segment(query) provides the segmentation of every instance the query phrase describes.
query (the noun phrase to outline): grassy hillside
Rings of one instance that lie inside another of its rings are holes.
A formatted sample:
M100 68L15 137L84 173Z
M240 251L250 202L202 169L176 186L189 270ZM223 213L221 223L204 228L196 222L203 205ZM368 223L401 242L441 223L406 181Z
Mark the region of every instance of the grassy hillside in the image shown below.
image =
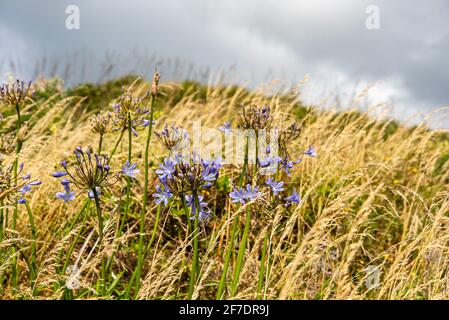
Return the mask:
M228 120L235 129L239 120L240 105L270 106L272 123L285 129L286 124L297 122L301 129L299 137L286 141L292 159L302 158L302 162L294 166L290 176L280 172L274 177L285 182L284 192L291 194L295 189L302 199L300 203L286 207L284 200L272 195L254 165L224 165L212 188L200 190L210 210L210 217L204 222L189 218L189 209L173 195L167 206L155 204L152 194L159 183L157 170L167 153L153 131L149 145L148 207L143 209L145 182L145 152L148 127L137 129L138 137L132 135L131 152L127 130L120 140L120 130L105 134L101 142L102 153L111 154L118 140L118 146L109 164L113 174L119 173L129 156L140 171L134 179L120 174L109 186L102 188L98 203L72 185L77 197L66 203L54 196L65 189L51 173L61 170L60 160L65 159L73 166L73 151L78 146L99 149L99 135L92 131L89 118L101 111L112 111L111 102L133 83L134 94L144 96L152 86L131 76L101 85L86 84L65 91L57 80L37 81L32 101L21 107L22 132L19 136L23 145L19 154L19 163L24 163L24 172L43 182L26 195L27 204L15 205L16 199L0 196L2 218L0 240L0 298L5 299L130 299L213 299L218 298L257 299L449 299L448 286L449 195L447 185L449 177L449 141L446 135L423 126L407 127L393 121L380 121L357 111L325 111L305 107L297 100L295 92L267 93L262 90L250 92L240 87L208 87L190 82L161 84L153 103L155 124L153 130L159 132L168 124L174 123L190 131L193 121L201 120L202 128L218 128ZM2 105L0 128L3 159L1 192L7 190L6 176L13 174L15 152L7 148L8 143L17 146L17 118L14 106ZM264 195L244 205L230 202L233 186L259 184ZM302 154L312 144L319 155L313 158ZM98 210L100 209L103 231L100 235ZM143 105L150 106L152 98L146 98Z

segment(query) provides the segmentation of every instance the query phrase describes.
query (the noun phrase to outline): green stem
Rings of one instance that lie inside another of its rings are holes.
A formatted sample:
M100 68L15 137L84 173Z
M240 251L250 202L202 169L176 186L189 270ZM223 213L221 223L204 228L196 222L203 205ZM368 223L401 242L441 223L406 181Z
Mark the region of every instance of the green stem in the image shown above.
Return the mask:
M246 213L246 218L245 225L242 238L240 242L239 249L237 257L237 261L234 273L234 275L231 287L231 296L235 296L236 291L239 281L240 271L241 273L243 259L246 248L249 230L251 219L251 212L249 207L248 206Z
M13 168L13 173L14 173L13 177L15 185L17 185L19 155L22 148L22 142L19 136L21 128L21 124L22 120L21 121L20 105L17 103L15 106L17 116L16 137L17 142L15 152L15 159ZM17 277L19 270L18 271L17 257L14 257L12 264L12 274L13 290L15 294L18 284L18 277ZM17 201L14 206L12 226L12 230L16 230L17 217L18 213L18 206Z
M259 274L257 292L257 299L260 300L262 299L262 291L263 283L265 272L265 263L267 250L268 238L269 234L267 231L264 238L264 242L262 252L261 262Z
M67 268L70 261L70 258L76 246L83 231L87 218L87 213L84 217L83 221L83 225L80 229L75 239L69 249L66 255L66 258L62 269L61 274L65 274L65 272ZM85 210L89 210L90 206L90 199L87 199L85 204L79 214ZM72 227L69 232L74 228Z
M233 245L236 233L238 222L238 217L235 217L232 226L231 236L229 241L227 250L225 258L223 270L219 286L216 297L217 300L221 300L223 297L223 293L225 286L228 269L231 255L233 250Z
M199 268L198 267L198 262L199 236L198 231L199 205L199 201L198 196L195 190L192 195L195 205L194 222L193 255L191 271L190 280L189 286L188 299L192 299L193 294Z
M98 151L98 155L101 155L102 147L103 138L103 134L100 134L99 141Z
M109 158L108 162L109 164L112 159L123 137L125 130L122 130L117 140L111 153Z
M146 142L145 155L145 170L143 202L140 219L139 243L138 252L138 259L136 279L136 284L135 291L137 296L140 286L140 276L142 268L143 260L144 236L145 216L147 208L148 199L149 177L149 147L151 138L153 122L153 116L154 108L153 106L154 96L152 96L150 104L150 122L148 128L148 133ZM157 227L158 216L155 225L153 232L154 233Z
M25 203L27 210L30 225L32 238L31 253L30 275L31 288L35 286L34 285L36 274L36 247L37 235L37 231L35 227L33 215L30 207L28 203L27 202Z

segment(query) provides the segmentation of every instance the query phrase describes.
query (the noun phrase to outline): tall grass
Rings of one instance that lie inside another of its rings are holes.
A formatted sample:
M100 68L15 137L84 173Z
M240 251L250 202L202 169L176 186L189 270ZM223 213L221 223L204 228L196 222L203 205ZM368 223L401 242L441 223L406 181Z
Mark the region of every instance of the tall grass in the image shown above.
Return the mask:
M182 206L156 207L151 198L156 182L155 169L166 154L153 135L143 131L123 144L116 141L124 131L103 135L101 150L114 150L111 167L120 167L130 157L142 170L148 162L148 201L144 202L145 179L114 185L100 197L101 203L79 196L68 205L54 199L61 186L50 175L62 157L68 156L76 145L98 147L98 137L91 133L87 119L94 113L108 108L108 100L86 109L90 92L75 91L78 96L59 91L38 93L34 103L23 110L21 116L31 122L27 140L19 154L33 176L44 182L29 198L28 207L19 206L15 229L4 218L0 246L0 297L4 299L85 299L89 298L118 299L130 298L147 299L337 299L449 299L448 285L449 195L447 185L449 174L448 138L444 133L426 128L424 124L410 127L388 120L377 120L357 111L325 111L305 107L288 92L267 95L263 90L250 92L238 87L205 87L190 83L162 83L154 105L155 130L160 130L165 123L178 123L189 130L192 120L201 120L203 127L217 128L226 121L236 119L238 104L270 105L277 119L296 119L302 126L301 138L291 146L299 153L312 142L320 153L317 159L306 159L292 171L290 183L303 196L300 205L289 210L281 206L262 205L250 213L243 207L231 205L228 196L231 180L237 181L242 168L237 166L224 166L215 191L208 194L212 214L208 222L189 227ZM15 121L5 108L1 132L14 130ZM365 270L373 265L379 273L379 286L367 286L371 274ZM149 90L150 83L135 84L136 93L143 94ZM103 216L102 237L95 233L98 228L97 210ZM11 272L17 259L17 291ZM192 262L197 259L194 277L190 276ZM2 212L13 212L14 207L3 205ZM110 262L106 269L101 268L105 260ZM105 287L97 285L103 276ZM151 152L146 148L148 136ZM124 198L129 200L123 209ZM195 240L198 249L194 255Z

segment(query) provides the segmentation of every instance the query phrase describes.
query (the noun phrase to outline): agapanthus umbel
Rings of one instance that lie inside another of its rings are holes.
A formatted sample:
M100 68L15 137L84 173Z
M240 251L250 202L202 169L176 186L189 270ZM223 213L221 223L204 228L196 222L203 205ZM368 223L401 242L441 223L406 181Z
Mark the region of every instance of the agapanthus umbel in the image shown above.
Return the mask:
M200 191L211 187L218 177L220 168L222 167L222 163L220 159L210 161L206 161L194 154L189 160L181 157L176 157L175 159L168 157L164 159L164 163L160 165L156 172L161 182L169 191L177 196L184 197L185 195Z
M246 187L240 188L236 188L235 186L233 190L229 195L231 199L231 202L235 203L238 202L242 204L246 204L246 203L255 201L261 198L261 197L263 193L259 191L259 187L257 186L252 187L250 184L247 184Z
M122 94L113 102L112 106L114 113L113 122L117 130L126 130L131 124L131 129L134 135L137 136L137 127L145 127L149 125L148 115L150 110L144 106L143 98L138 96L129 88L128 90L123 89Z
M261 130L263 129L268 130L272 127L273 119L272 119L269 106L258 107L253 105L248 106L242 106L241 110L238 116L238 124L240 128L245 129Z
M0 87L0 103L7 105L11 105L12 106L20 104L24 102L33 95L33 91L31 87L31 80L27 83L18 79L16 81L10 84L4 82Z
M176 150L189 138L188 132L184 129L173 124L170 127L166 124L163 130L159 131L155 131L155 133L162 146L171 152L171 151Z
M25 198L26 194L31 193L33 187L41 184L42 182L38 180L31 180L31 176L29 173L22 176L18 178L17 183L13 180L12 173L13 165L5 166L1 158L0 159L0 200L5 200L10 202L14 202L16 201L21 204L27 203ZM23 173L24 164L20 164L18 172L18 177Z
M92 132L97 134L104 135L112 131L113 127L112 118L112 114L109 112L100 112L99 114L93 115L89 118L89 120L91 127Z
M280 130L278 139L279 143L279 151L282 157L290 157L289 146L291 146L293 142L299 138L300 137L301 129L297 123L293 123L290 125L286 127L288 128L281 130Z
M70 188L70 184L74 184L79 190L86 192L90 198L94 198L95 192L98 197L102 189L110 186L116 182L118 174L116 175L111 174L108 157L105 155L100 155L93 153L89 148L84 151L81 147L77 147L74 152L75 160L73 164L69 164L66 160L62 160L60 164L63 170L53 173L52 176L56 178L62 178L61 183L64 187L64 192L59 192L55 195L66 202L74 199L74 195Z
M156 191L153 195L156 204L162 204L167 205L169 200L175 195L179 200L184 201L191 210L191 215L198 213L198 218L202 221L208 218L210 213L207 207L207 203L203 201L203 196L199 194L202 190L210 188L218 178L222 163L220 159L210 160L205 160L194 154L189 160L178 156L174 158L167 157L156 171L160 181L161 185L156 186ZM195 202L195 197L192 195L197 195L198 206Z

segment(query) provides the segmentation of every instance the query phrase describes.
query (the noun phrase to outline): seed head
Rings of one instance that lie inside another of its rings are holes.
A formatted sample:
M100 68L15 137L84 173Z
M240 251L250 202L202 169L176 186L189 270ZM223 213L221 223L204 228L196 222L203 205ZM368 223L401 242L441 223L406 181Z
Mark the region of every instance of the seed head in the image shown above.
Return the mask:
M31 80L27 83L18 79L16 81L10 84L3 83L0 87L0 103L12 106L17 105L24 102L32 96L34 92L31 87Z
M93 115L89 118L90 123L92 132L100 135L104 135L111 132L113 128L112 118L112 114L109 112L100 112L99 114Z

